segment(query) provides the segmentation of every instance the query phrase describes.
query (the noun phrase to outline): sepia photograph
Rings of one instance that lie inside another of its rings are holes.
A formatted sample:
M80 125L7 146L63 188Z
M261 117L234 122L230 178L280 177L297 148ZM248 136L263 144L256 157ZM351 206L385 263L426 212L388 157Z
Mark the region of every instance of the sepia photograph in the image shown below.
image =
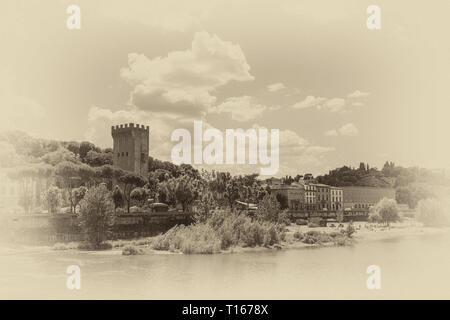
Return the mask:
M449 1L365 0L1 0L0 13L0 300L169 300L179 304L165 307L178 318L253 316L279 317L275 301L336 300L450 300L450 78Z

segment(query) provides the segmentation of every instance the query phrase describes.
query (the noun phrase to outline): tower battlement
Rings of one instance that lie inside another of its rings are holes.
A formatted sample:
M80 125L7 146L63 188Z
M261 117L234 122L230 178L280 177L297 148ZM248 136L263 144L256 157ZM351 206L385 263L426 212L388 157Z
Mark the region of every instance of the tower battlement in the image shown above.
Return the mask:
M115 125L111 127L111 133L112 135L124 132L130 132L134 130L138 131L142 130L146 132L149 132L149 126L147 126L131 123L127 123L125 124Z
M142 175L146 178L148 173L149 140L149 126L147 126L131 123L123 124L111 126L111 134L113 138L113 165L122 169Z

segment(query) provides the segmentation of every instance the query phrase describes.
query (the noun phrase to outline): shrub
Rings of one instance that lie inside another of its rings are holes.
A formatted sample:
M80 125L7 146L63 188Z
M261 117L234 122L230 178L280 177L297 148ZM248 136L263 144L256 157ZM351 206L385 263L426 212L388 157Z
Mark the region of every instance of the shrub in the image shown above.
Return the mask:
M66 250L77 249L78 247L78 243L74 242L69 242L71 243L57 243L51 248L54 250Z
M77 247L80 250L109 250L113 248L112 244L108 242L100 243L102 244L97 245L88 241L83 241L85 242L80 242Z
M284 227L272 222L257 220L253 220L249 217L245 215L222 210L218 210L212 212L210 217L204 222L186 226L177 226L171 229L167 232L154 238L150 245L154 250L161 250L180 251L184 253L213 253L235 246L253 247L256 246L271 246L284 240L285 236Z
M303 238L303 234L301 232L297 231L293 234L294 239L298 240L302 240Z
M283 224L289 226L291 224L291 220L289 215L287 211L285 210L278 215L278 222L279 224Z
M307 225L308 223L308 221L304 219L297 219L296 222L297 225Z
M356 229L354 228L353 223L349 223L346 229L345 230L345 235L349 237L349 239L352 235L352 234L356 232Z
M134 246L128 245L129 246L125 246L122 251L122 255L141 255L145 254L144 250L143 250L140 248Z
M313 217L309 219L308 223L308 227L312 228L319 227L320 227L320 224L322 219L319 217Z

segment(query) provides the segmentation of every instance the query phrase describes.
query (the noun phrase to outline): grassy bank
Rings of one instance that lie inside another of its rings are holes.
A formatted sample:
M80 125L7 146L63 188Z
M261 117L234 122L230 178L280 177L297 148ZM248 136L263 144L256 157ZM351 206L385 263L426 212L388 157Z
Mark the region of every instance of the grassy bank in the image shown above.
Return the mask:
M430 234L442 232L448 232L448 228L433 228L425 227L420 223L412 219L397 223L393 223L390 227L366 222L357 222L351 225L347 223L340 226L333 226L312 228L305 225L289 225L253 220L247 216L236 214L219 214L213 216L205 222L193 224L188 226L179 225L158 236L142 238L131 240L119 240L109 241L104 244L105 249L121 250L123 255L136 255L160 253L209 254L255 250L267 248L291 248L351 245L358 242L391 238L411 235ZM86 249L85 244L73 243L57 244L52 248L56 250L67 250Z

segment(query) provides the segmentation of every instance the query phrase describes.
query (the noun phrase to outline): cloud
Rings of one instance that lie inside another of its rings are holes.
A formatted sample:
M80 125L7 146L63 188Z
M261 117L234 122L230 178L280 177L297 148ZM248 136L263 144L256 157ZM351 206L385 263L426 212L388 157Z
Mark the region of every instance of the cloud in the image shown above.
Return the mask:
M307 96L304 100L294 104L290 108L297 109L302 109L315 107L319 110L326 110L333 113L342 113L348 111L349 102L351 106L358 107L365 105L361 102L356 101L348 101L343 98L329 98L311 96ZM357 90L347 95L347 98L352 100L356 98L368 97L369 93Z
M216 97L212 94L216 89L232 81L244 82L254 80L244 54L239 45L224 41L215 35L211 35L206 32L197 32L194 36L190 49L183 51L177 51L169 52L167 56L150 59L141 54L131 53L128 57L128 67L121 69L121 75L133 88L130 98L130 104L142 110L172 114L198 116L206 113L208 109L212 107L216 101Z
M227 99L221 104L214 108L210 109L212 113L219 113L217 114L226 113L230 113L232 119L237 121L244 122L255 119L263 114L267 107L258 103L254 97L246 96L239 97L231 97Z
M275 92L281 90L285 88L285 85L283 83L279 82L278 83L274 83L267 86L268 91L271 92Z
M352 123L348 123L344 125L338 130L340 135L347 136L355 136L359 134L359 131L357 127Z
M359 133L359 129L352 123L347 123L340 128L336 130L334 129L326 131L324 133L325 136L331 136L329 137L336 136L357 136Z
M346 104L345 99L339 98L328 99L323 105L318 106L318 109L322 109L327 110L331 112L340 112L344 111L344 108Z
M344 108L346 104L345 99L340 98L336 98L328 99L323 97L307 96L304 100L294 104L290 108L297 109L303 109L315 107L319 110L327 110L331 112L340 112L344 111Z
M355 90L355 91L347 95L347 98L353 99L356 98L366 97L369 96L370 93L366 92L358 91L360 90Z
M297 109L303 109L313 107L317 107L327 100L326 98L320 97L311 96L307 96L304 100L293 105L292 104L292 108Z

